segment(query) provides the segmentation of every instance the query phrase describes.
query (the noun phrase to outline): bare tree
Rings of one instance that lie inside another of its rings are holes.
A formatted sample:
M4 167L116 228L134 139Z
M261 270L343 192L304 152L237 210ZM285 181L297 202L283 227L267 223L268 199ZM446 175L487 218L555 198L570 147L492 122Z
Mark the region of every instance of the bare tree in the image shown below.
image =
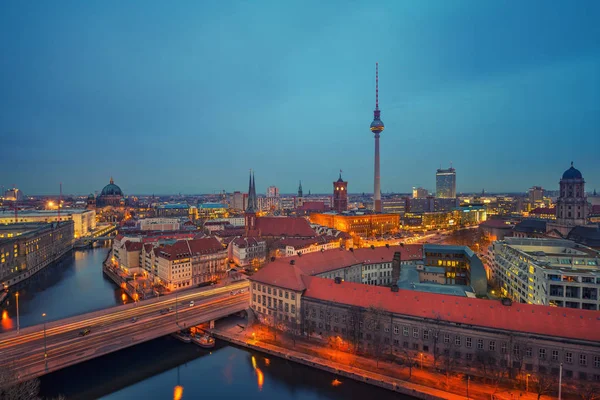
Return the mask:
M537 395L538 400L542 397L541 396L549 394L554 392L555 388L556 381L555 377L550 376L542 373L537 373L539 374L532 375L532 383L534 383L534 391Z
M576 390L581 400L600 400L600 386L596 384L590 383L586 383L582 384L578 384Z
M374 306L369 306L365 315L365 322L369 331L368 335L372 335L371 342L372 344L371 351L376 360L376 366L378 369L378 364L381 357L384 352L384 331L383 327L384 323L384 319L387 319L387 313L384 309Z
M412 376L412 370L416 363L413 354L411 354L408 350L404 349L400 351L397 359L397 363L404 366L408 368L409 372L409 376L408 379L410 380Z
M447 342L449 343L444 343L443 354L441 357L441 362L446 378L446 385L448 386L449 377L455 370L458 364L458 359L455 352L452 351L452 346L451 342Z
M19 378L14 367L10 365L8 366L3 366L0 370L0 399L11 400L36 400L40 399L39 394L39 389L40 383L38 379L34 379L23 382L19 382Z
M432 339L433 345L432 351L433 359L433 367L436 368L441 354L439 343L440 338L442 334L441 329L441 322L442 320L440 315L438 314L434 320L432 326L430 330L430 335Z
M352 344L354 353L357 352L360 341L361 336L361 332L362 312L360 308L356 307L350 307L347 313L346 318L346 322L347 338Z

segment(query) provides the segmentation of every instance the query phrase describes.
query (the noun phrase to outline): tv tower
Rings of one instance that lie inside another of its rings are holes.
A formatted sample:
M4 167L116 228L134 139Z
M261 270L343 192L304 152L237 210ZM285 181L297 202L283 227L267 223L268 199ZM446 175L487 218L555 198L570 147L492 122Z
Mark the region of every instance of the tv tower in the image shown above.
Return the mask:
M382 212L380 179L380 159L379 142L380 134L384 129L384 125L380 118L380 112L378 104L378 63L376 63L376 106L374 112L374 118L370 126L370 130L374 133L375 143L374 177L374 212Z

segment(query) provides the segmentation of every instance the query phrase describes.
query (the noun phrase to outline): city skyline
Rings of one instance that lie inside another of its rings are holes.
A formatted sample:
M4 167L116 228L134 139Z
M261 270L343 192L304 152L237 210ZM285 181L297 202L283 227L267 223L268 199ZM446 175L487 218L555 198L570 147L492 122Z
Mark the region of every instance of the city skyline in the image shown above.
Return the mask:
M302 8L277 3L261 7L237 3L228 10L190 3L178 9L155 4L144 6L146 13L137 16L137 4L114 9L103 4L67 5L43 4L31 10L16 2L4 6L0 44L8 55L0 66L7 79L0 100L4 113L0 130L6 150L6 167L0 175L0 183L7 188L14 183L27 194L55 194L61 181L66 193L85 194L102 189L112 174L126 194L210 193L245 189L245 172L250 166L259 174L258 193L276 184L283 193L294 193L299 179L308 193L330 193L330 183L341 167L353 193L371 193L373 185L372 134L366 131L373 107L373 63L379 62L384 82L379 90L387 128L381 146L381 192L409 192L413 186L434 187L436 167L452 162L457 171L457 192L523 192L535 184L555 191L560 175L572 160L586 177L588 190L600 187L600 161L594 153L600 142L597 132L600 125L600 63L597 20L600 4L582 1L577 8L564 1L549 8L534 0L515 9L467 1L448 6L383 2L379 10L360 2L349 8L311 4ZM310 18L316 10L330 15L326 24ZM208 13L214 17L198 26L195 16ZM227 120L227 126L215 128L215 121Z

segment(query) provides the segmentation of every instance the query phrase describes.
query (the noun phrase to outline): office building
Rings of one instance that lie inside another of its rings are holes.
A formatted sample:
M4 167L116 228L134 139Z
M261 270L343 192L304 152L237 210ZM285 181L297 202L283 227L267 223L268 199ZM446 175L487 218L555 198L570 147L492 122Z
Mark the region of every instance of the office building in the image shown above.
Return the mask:
M568 240L556 239L506 237L503 241L494 242L489 251L491 279L499 286L503 295L521 303L525 303L591 310L599 310L600 266L600 252Z
M456 170L452 167L448 169L438 169L436 173L436 198L456 198Z
M429 195L428 190L420 187L417 188L413 187L412 198L414 199L418 199L427 198Z
M279 189L275 186L270 186L267 188L266 195L268 197L279 197Z
M74 236L74 223L71 219L63 222L43 223L22 223L6 225L0 225L0 281L3 287L7 288L20 282L32 276L63 256L72 249Z
M17 218L19 223L47 223L63 221L73 221L74 225L74 236L76 239L90 235L96 228L96 211L83 209L61 209L60 216L57 211L51 210L22 210L18 212ZM0 224L15 224L15 214L13 210L2 210L0 213Z

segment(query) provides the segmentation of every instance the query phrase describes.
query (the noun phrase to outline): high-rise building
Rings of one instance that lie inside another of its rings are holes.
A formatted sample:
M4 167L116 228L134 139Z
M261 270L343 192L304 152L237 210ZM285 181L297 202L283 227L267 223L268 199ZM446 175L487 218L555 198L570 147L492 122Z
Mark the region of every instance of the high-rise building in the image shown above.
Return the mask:
M449 169L438 169L436 173L436 198L456 198L456 173L454 168L450 167Z
M279 189L275 186L269 186L267 189L266 196L269 197L279 197Z
M539 186L533 186L533 187L529 189L529 203L534 204L543 202L543 198L544 192L543 188Z
M429 196L428 190L421 187L415 188L414 186L413 189L413 199L427 198L428 194Z
M334 210L340 213L347 211L348 205L348 201L347 186L348 182L343 180L341 176L341 170L340 172L339 179L333 183L334 191L333 189L333 194Z
M236 191L231 195L230 200L230 208L234 210L238 210L241 211L246 209L247 208L247 204L248 194L239 192L240 191Z
M376 63L376 106L374 112L374 118L370 126L370 130L374 133L375 143L374 177L374 206L373 208L375 212L382 212L380 179L380 159L379 142L380 134L384 129L384 125L380 118L380 111L378 105L378 63Z

